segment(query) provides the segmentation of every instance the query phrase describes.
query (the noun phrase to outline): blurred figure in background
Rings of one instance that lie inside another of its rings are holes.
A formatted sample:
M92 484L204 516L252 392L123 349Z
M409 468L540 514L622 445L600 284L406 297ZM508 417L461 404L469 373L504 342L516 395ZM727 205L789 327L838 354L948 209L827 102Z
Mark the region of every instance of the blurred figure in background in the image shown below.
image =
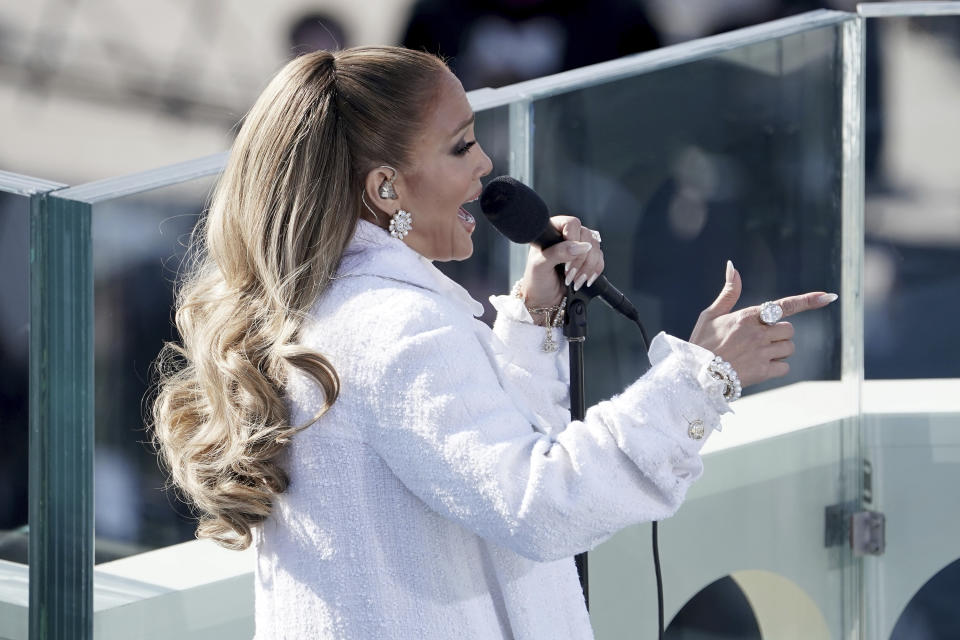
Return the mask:
M449 58L449 65L461 79L466 90L485 87L497 87L660 47L660 38L649 20L642 3L625 0L565 0L550 2L543 0L469 0L453 3L442 0L418 0L414 6L401 45L416 50L425 50Z

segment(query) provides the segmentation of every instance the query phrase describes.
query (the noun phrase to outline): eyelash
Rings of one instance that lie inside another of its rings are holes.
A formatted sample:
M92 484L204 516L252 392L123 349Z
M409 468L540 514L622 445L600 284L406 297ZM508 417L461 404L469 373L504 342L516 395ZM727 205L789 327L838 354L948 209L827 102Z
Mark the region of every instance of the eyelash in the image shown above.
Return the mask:
M470 141L458 147L454 150L454 154L460 156L465 155L476 143L476 141Z

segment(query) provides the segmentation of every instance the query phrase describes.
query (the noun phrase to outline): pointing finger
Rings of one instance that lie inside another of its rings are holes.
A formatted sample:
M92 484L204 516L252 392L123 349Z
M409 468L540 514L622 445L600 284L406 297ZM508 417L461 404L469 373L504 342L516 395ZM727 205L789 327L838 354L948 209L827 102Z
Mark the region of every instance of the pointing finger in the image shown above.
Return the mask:
M837 294L821 292L811 292L809 293L783 298L777 301L783 310L783 316L786 317L810 310L824 307L836 300L838 298Z

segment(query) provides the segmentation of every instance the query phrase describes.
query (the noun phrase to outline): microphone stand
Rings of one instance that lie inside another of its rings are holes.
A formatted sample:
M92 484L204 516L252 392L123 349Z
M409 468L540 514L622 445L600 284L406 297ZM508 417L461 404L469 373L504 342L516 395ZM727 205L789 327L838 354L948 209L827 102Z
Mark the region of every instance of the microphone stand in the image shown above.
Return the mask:
M585 415L584 355L584 344L587 334L587 322L586 307L592 298L584 287L579 291L574 291L572 286L567 286L567 301L563 332L568 341L569 349L570 395L570 412L572 421L582 420ZM575 561L586 606L589 610L588 566L587 552L575 555Z
M596 296L589 287L583 287L578 291L574 291L573 286L568 285L566 297L567 302L563 330L563 335L568 339L570 380L569 387L571 421L581 421L585 416L584 345L587 334L587 305ZM589 611L588 561L586 552L575 555L575 562L586 606ZM658 599L660 638L663 632L663 615L662 592L657 544L657 523L653 522L654 558L656 568ZM639 328L646 351L649 346L649 340L645 329L638 318L632 318ZM563 278L561 266L557 271L559 277Z

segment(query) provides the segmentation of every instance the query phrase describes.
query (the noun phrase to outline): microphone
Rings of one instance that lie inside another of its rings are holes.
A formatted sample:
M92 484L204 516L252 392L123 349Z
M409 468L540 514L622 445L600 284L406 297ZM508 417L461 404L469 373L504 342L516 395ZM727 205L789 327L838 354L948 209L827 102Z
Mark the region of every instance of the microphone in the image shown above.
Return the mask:
M509 176L499 176L488 183L480 196L480 205L484 214L497 230L513 242L520 244L535 244L543 250L565 240L561 233L550 224L547 206L534 190ZM599 297L610 307L639 325L639 315L636 309L624 295L612 285L605 276L600 275L593 284L580 290L588 297ZM563 266L558 264L558 274L562 273Z

